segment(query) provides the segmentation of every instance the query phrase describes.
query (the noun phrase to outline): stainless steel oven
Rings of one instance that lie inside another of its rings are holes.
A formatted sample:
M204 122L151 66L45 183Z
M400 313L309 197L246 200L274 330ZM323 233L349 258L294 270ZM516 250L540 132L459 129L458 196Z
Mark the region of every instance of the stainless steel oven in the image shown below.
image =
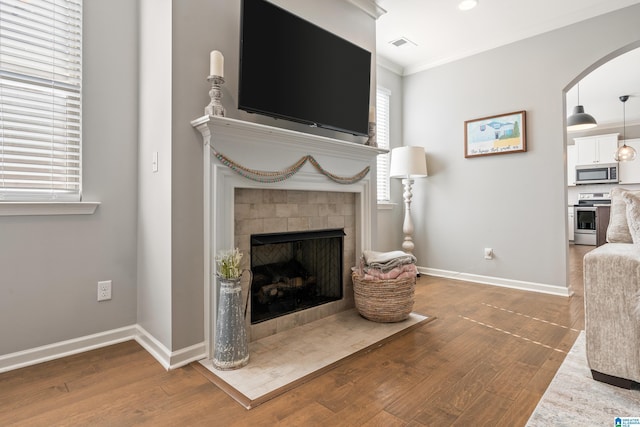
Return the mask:
M611 201L609 193L580 193L579 196L578 204L574 205L574 243L582 245L591 245L595 246L597 243L597 206L603 206L610 205Z
M596 245L596 207L578 206L574 206L574 243L582 245Z

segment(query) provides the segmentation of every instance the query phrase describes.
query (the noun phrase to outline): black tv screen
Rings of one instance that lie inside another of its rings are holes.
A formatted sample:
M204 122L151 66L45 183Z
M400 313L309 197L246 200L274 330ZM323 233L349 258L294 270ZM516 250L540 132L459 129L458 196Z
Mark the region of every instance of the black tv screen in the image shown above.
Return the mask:
M368 131L371 53L364 49L264 0L243 0L241 15L241 34L238 108L245 111L281 118L352 134L366 136Z

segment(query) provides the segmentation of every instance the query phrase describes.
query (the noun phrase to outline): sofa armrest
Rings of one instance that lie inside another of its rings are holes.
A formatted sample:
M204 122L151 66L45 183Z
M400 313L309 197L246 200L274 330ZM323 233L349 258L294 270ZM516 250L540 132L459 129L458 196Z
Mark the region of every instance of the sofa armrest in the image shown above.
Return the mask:
M584 258L584 288L585 324L587 347L587 358L591 369L608 375L640 382L640 245L621 243L607 243L586 254Z

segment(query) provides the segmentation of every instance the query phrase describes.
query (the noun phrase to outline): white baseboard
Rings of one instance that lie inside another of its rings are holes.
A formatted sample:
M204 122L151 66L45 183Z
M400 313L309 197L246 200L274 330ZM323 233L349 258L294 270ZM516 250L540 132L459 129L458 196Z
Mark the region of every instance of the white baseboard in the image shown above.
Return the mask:
M167 370L175 369L197 360L200 360L206 357L205 343L202 342L192 346L172 352L169 350L160 342L140 325L136 325L138 332L135 338L138 343L146 350Z
M192 362L200 360L206 358L206 349L204 341L203 342L178 350L172 353L170 366L169 369L176 369L186 365Z
M165 346L138 324L112 330L25 350L0 356L0 373L9 371L53 360L135 339L147 351L167 370L178 368L192 362L206 357L205 342L172 352L168 350Z
M0 355L0 373L76 354L134 339L136 332L136 327L133 325L104 332L55 343L5 355Z
M471 282L490 285L510 288L567 297L571 295L572 291L567 287L523 281L471 274L431 268L423 267L418 267L419 273L427 275Z

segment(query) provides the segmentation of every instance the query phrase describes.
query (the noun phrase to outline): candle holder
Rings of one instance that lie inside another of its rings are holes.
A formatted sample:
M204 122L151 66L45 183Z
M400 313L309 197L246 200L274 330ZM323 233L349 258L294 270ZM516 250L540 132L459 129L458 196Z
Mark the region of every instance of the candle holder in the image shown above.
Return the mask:
M373 147L378 147L377 143L376 130L376 123L374 122L369 122L368 127L368 140L366 141L366 145Z
M211 100L210 104L205 107L205 115L215 116L219 116L224 117L226 113L224 108L221 103L222 95L221 85L224 84L224 78L220 76L212 75L207 78L207 81L211 83L211 88L209 94Z

